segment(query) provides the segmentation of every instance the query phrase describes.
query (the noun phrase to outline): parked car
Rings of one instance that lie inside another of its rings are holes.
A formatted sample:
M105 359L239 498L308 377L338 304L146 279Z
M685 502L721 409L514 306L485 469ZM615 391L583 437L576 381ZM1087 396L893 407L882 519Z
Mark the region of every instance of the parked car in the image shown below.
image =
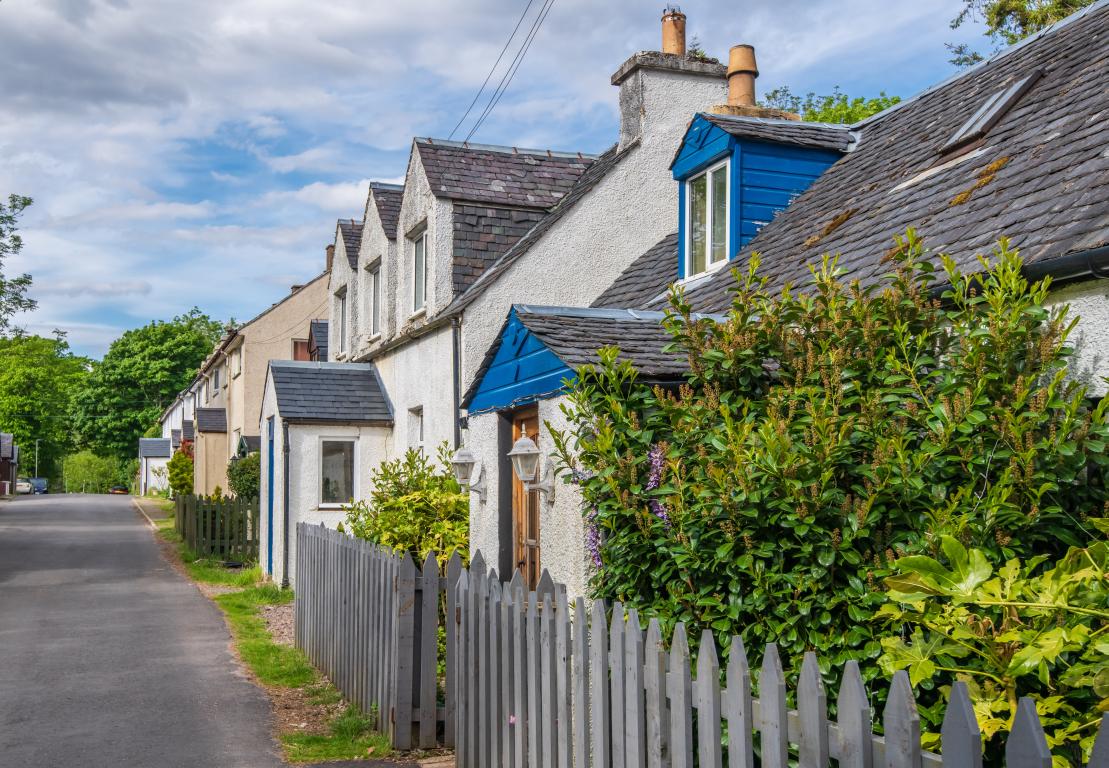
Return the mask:
M34 491L31 482L26 478L21 477L16 479L15 490L16 494L30 494Z
M124 485L114 485L108 490L109 494L129 494L129 489Z
M32 492L36 495L48 493L48 480L45 478L30 478L30 483L32 487Z

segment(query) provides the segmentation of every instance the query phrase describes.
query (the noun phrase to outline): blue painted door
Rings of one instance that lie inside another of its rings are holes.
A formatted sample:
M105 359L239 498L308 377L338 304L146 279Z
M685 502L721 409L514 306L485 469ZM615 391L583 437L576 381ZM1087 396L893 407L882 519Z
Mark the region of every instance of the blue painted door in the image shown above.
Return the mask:
M274 420L271 416L267 421L267 450L268 454L267 507L267 563L266 572L272 576L273 570L274 515Z

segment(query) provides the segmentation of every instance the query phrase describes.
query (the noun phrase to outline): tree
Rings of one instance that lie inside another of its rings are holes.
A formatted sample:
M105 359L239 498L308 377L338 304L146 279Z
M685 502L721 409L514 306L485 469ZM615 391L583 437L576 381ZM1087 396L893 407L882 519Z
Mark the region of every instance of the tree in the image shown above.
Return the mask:
M121 462L113 457L98 456L91 451L85 450L65 457L63 464L66 492L103 493L108 491L112 485L119 483Z
M260 454L255 452L241 458L233 458L229 463L227 472L229 487L236 497L243 499L253 499L259 497L261 484L260 459Z
M187 441L182 441L181 447L175 452L167 464L169 483L170 488L175 495L186 495L193 493L194 475L194 463L191 448L191 444Z
M74 419L80 443L100 453L124 458L135 456L138 440L180 392L187 386L223 331L223 326L195 308L169 322L156 321L140 328L127 331L112 343L102 362L95 365L85 387L76 395Z
M88 376L89 360L72 354L64 337L48 338L18 334L0 338L0 423L6 431L14 434L16 442L24 448L23 460L27 475L33 471L35 443L38 443L38 475L45 477L55 477L61 468L60 461L74 447L73 430L70 416L73 397Z
M11 328L11 319L16 313L33 310L37 303L26 295L32 281L30 275L25 274L12 278L5 278L3 272L3 264L6 257L18 254L22 248L22 240L17 231L17 220L21 213L33 203L31 198L13 194L9 196L7 206L0 201L0 334L6 334Z
M800 114L804 121L843 124L853 124L900 102L900 97L887 95L883 91L877 97L869 98L861 97L851 98L836 87L831 94L819 96L812 92L803 97L793 94L789 87L781 87L768 92L760 103L762 106Z
M999 48L1003 45L1012 45L1030 35L1040 31L1091 4L1094 0L963 0L963 8L950 24L952 29L958 28L968 21L981 17L986 25L986 33ZM964 44L957 45L948 43L947 47L952 54L951 63L961 67L966 67L983 60L983 56Z

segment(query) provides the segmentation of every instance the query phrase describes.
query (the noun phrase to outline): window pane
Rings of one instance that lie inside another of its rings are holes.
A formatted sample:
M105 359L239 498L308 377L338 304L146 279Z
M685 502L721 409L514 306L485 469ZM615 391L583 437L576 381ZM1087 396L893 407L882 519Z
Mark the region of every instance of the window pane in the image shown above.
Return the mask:
M711 263L716 263L724 260L727 256L727 221L727 165L711 172L712 186L712 226Z
M353 498L354 456L354 443L347 441L323 441L321 448L322 453L321 472L321 503L349 503Z
M689 186L690 228L690 274L696 274L706 270L707 206L707 177L703 175L691 181Z
M372 289L371 293L372 297L371 324L371 333L375 335L379 332L379 271L375 270L371 275L372 285Z
M425 250L426 236L421 236L414 242L414 298L413 309L418 310L424 306L425 298L425 288L426 266Z

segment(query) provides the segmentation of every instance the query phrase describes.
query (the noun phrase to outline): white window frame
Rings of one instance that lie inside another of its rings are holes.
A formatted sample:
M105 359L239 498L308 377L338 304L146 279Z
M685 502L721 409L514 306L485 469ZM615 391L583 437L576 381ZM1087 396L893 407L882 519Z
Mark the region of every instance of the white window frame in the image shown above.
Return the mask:
M349 502L323 502L324 469L323 465L324 457L323 449L326 442L349 443L353 445L352 456L352 500L357 500L359 496L359 479L358 475L359 459L359 441L357 437L349 436L320 436L317 445L317 467L318 471L317 488L317 505L319 509L340 509Z
M685 255L684 278L688 279L713 272L730 263L729 246L731 236L732 200L730 158L726 158L706 168L685 180L685 204L683 213L685 226L685 238L684 249ZM708 219L706 229L706 268L700 272L693 272L692 233L692 183L702 177L706 177L706 208ZM712 212L713 208L712 189L710 175L721 168L725 169L726 190L724 249L725 257L716 263L711 262L712 244Z
M380 298L381 294L380 287L381 263L379 260L375 266L366 268L368 283L366 290L368 309L367 315L369 335L370 339L376 339L381 335L380 324Z
M426 311L428 290L428 252L427 232L426 228L418 234L410 238L412 245L412 253L411 270L413 291L412 296L412 315L416 315ZM417 273L416 252L417 246L422 244L422 282L416 282ZM422 294L417 298L417 288L422 285Z
M213 368L213 386L217 394L221 388L220 373L220 368L218 365Z
M410 448L414 448L422 454L424 453L426 424L425 419L425 410L422 405L409 407L409 432Z
M347 353L348 343L347 337L348 329L348 315L349 309L347 300L348 296L346 285L334 293L338 303L337 308L337 312L339 320L337 332L338 348L339 355Z

